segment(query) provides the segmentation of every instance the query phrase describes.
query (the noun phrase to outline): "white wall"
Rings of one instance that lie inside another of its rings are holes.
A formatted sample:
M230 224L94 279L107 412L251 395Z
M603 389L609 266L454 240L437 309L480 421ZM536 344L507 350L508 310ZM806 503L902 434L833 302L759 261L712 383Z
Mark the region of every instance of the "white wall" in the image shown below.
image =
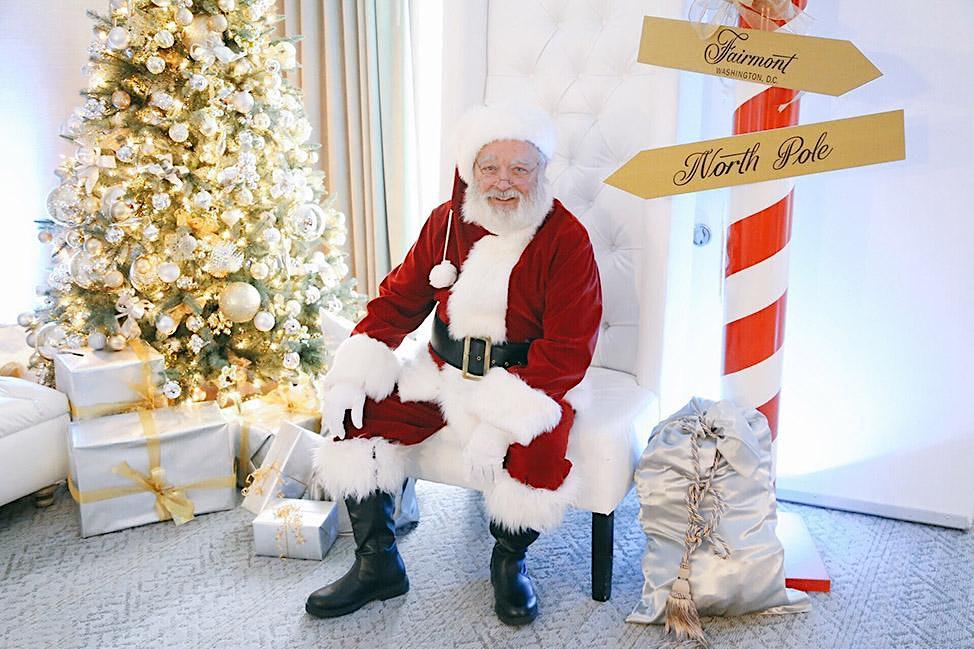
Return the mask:
M14 322L17 314L34 306L35 286L41 281L41 255L50 251L37 242L34 220L46 218L46 197L58 183L54 173L60 155L73 151L71 144L58 136L60 125L81 102L79 91L86 85L80 69L87 60L86 48L91 35L91 22L85 15L86 8L107 11L108 0L0 0L0 141L4 150L0 160L0 193L2 197L3 225L0 249L0 323Z
M885 75L841 98L805 94L802 98L801 124L901 108L906 110L907 161L804 177L796 185L779 443L779 495L785 498L947 525L969 526L974 510L974 482L966 468L974 451L974 423L969 415L969 371L974 361L974 347L970 340L974 318L974 291L968 288L974 265L969 245L974 187L970 149L974 141L974 88L970 82L969 62L974 54L974 2L950 0L918 15L915 3L899 0L872 3L811 0L812 35L852 40ZM701 393L715 395L719 373L719 286L722 240L698 251L694 288L698 355L692 359ZM697 135L703 139L729 134L733 102L723 80L704 81L699 97L705 107ZM725 191L697 195L697 218L717 226L726 212ZM683 110L691 127L697 122L688 105Z

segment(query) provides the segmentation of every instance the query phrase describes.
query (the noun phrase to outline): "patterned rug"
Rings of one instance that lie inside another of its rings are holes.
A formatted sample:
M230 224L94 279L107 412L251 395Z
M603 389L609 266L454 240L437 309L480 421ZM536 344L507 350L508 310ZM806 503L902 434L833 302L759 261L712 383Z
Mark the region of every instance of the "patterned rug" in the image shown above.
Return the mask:
M81 540L74 505L62 486L54 507L37 511L29 497L0 507L0 646L4 649L252 648L495 647L657 647L662 640L661 628L628 624L623 621L639 597L642 583L639 568L644 538L636 521L637 503L632 493L617 512L613 598L605 604L590 599L590 514L572 511L559 531L542 537L529 552L529 564L539 592L542 614L534 624L517 630L502 625L493 614L487 563L491 545L481 498L477 492L422 482L417 487L423 522L399 541L413 587L407 596L370 605L353 615L333 620L315 620L304 613L303 604L309 592L343 574L352 561L353 540L341 536L324 562L254 557L249 513L242 509L205 515L181 527L161 523ZM787 617L755 616L703 620L714 648L974 648L974 534L841 512L781 505L802 514L823 555L834 583L831 594L814 594L811 613Z

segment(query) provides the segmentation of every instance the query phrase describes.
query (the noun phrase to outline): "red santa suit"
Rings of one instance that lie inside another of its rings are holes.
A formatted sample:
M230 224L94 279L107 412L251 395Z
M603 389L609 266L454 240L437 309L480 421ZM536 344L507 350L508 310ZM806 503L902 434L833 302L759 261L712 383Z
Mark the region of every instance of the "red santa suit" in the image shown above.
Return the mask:
M502 458L503 467L491 482L482 485L489 514L495 522L515 531L526 528L544 531L557 527L573 498L571 468L566 452L574 413L564 394L581 381L592 359L601 320L601 289L592 247L585 228L557 199L539 226L499 235L461 217L465 185L458 177L452 199L433 210L404 260L380 283L379 296L368 303L366 316L338 349L323 389L346 381L362 387L367 395L361 429L345 419L346 437L328 439L315 456L319 479L333 497L364 497L376 489L395 493L403 483L402 447L423 442L432 435L453 435L466 449L467 457L476 460L479 454ZM402 365L393 353L407 334L415 330L434 309L453 339L488 337L495 343L531 341L526 365L491 368L480 381L462 377L462 371L442 361L429 345ZM459 270L455 284L441 288L431 286L430 273L444 258Z

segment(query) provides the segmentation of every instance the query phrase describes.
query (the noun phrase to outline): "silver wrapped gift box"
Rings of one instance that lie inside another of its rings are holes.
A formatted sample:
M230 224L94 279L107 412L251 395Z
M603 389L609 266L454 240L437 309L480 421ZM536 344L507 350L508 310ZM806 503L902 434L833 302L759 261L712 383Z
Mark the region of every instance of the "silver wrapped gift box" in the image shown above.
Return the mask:
M284 499L275 502L262 511L253 521L254 541L257 555L316 560L323 559L333 544L337 536L337 508L334 502L297 499Z
M645 581L641 600L627 618L628 622L661 624L664 620L667 599L675 583L684 553L688 526L687 493L692 480L697 473L692 460L692 439L700 426L708 433L697 436L699 465L706 471L715 466L713 485L726 505L713 538L704 540L690 555L689 588L692 600L701 616L734 616L753 612L788 613L808 611L807 595L785 587L784 550L776 535L776 501L773 488L771 434L765 416L754 409L742 410L729 401L715 402L697 398L655 427L637 466L635 481L641 505L639 518L648 540L642 564ZM707 496L700 504L700 514L705 522L713 515L713 497ZM724 559L720 556L719 540L724 541L729 552ZM714 466L716 452L722 456Z
M259 468L269 451L275 434L283 423L287 422L314 432L319 431L321 416L317 404L298 406L268 397L251 399L240 404L224 408L223 413L230 423L236 461L237 483L238 487L244 487L247 478Z
M54 359L55 378L56 388L68 396L72 420L78 421L146 408L168 405L159 390L163 381L164 360L161 354L141 340L134 340L122 351L95 351L90 349L68 350L58 353Z
M312 482L314 450L321 444L321 437L316 433L289 422L282 422L259 468L247 478L247 483L242 492L245 497L241 506L255 515L260 513L277 499L299 499L305 496Z
M198 514L230 509L236 505L236 497L229 425L215 403L209 402L148 411L144 410L71 423L69 427L69 487L80 508L81 534L86 537L168 519L182 524Z

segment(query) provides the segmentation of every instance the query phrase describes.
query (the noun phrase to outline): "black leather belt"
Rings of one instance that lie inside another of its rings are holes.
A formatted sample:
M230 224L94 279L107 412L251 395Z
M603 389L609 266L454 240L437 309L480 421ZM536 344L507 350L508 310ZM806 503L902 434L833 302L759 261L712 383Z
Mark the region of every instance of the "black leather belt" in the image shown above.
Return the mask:
M435 353L447 363L463 371L464 378L478 379L484 376L489 368L497 366L504 367L526 365L531 342L516 343L492 344L489 338L466 337L462 340L456 340L450 337L448 326L435 316L430 343Z

